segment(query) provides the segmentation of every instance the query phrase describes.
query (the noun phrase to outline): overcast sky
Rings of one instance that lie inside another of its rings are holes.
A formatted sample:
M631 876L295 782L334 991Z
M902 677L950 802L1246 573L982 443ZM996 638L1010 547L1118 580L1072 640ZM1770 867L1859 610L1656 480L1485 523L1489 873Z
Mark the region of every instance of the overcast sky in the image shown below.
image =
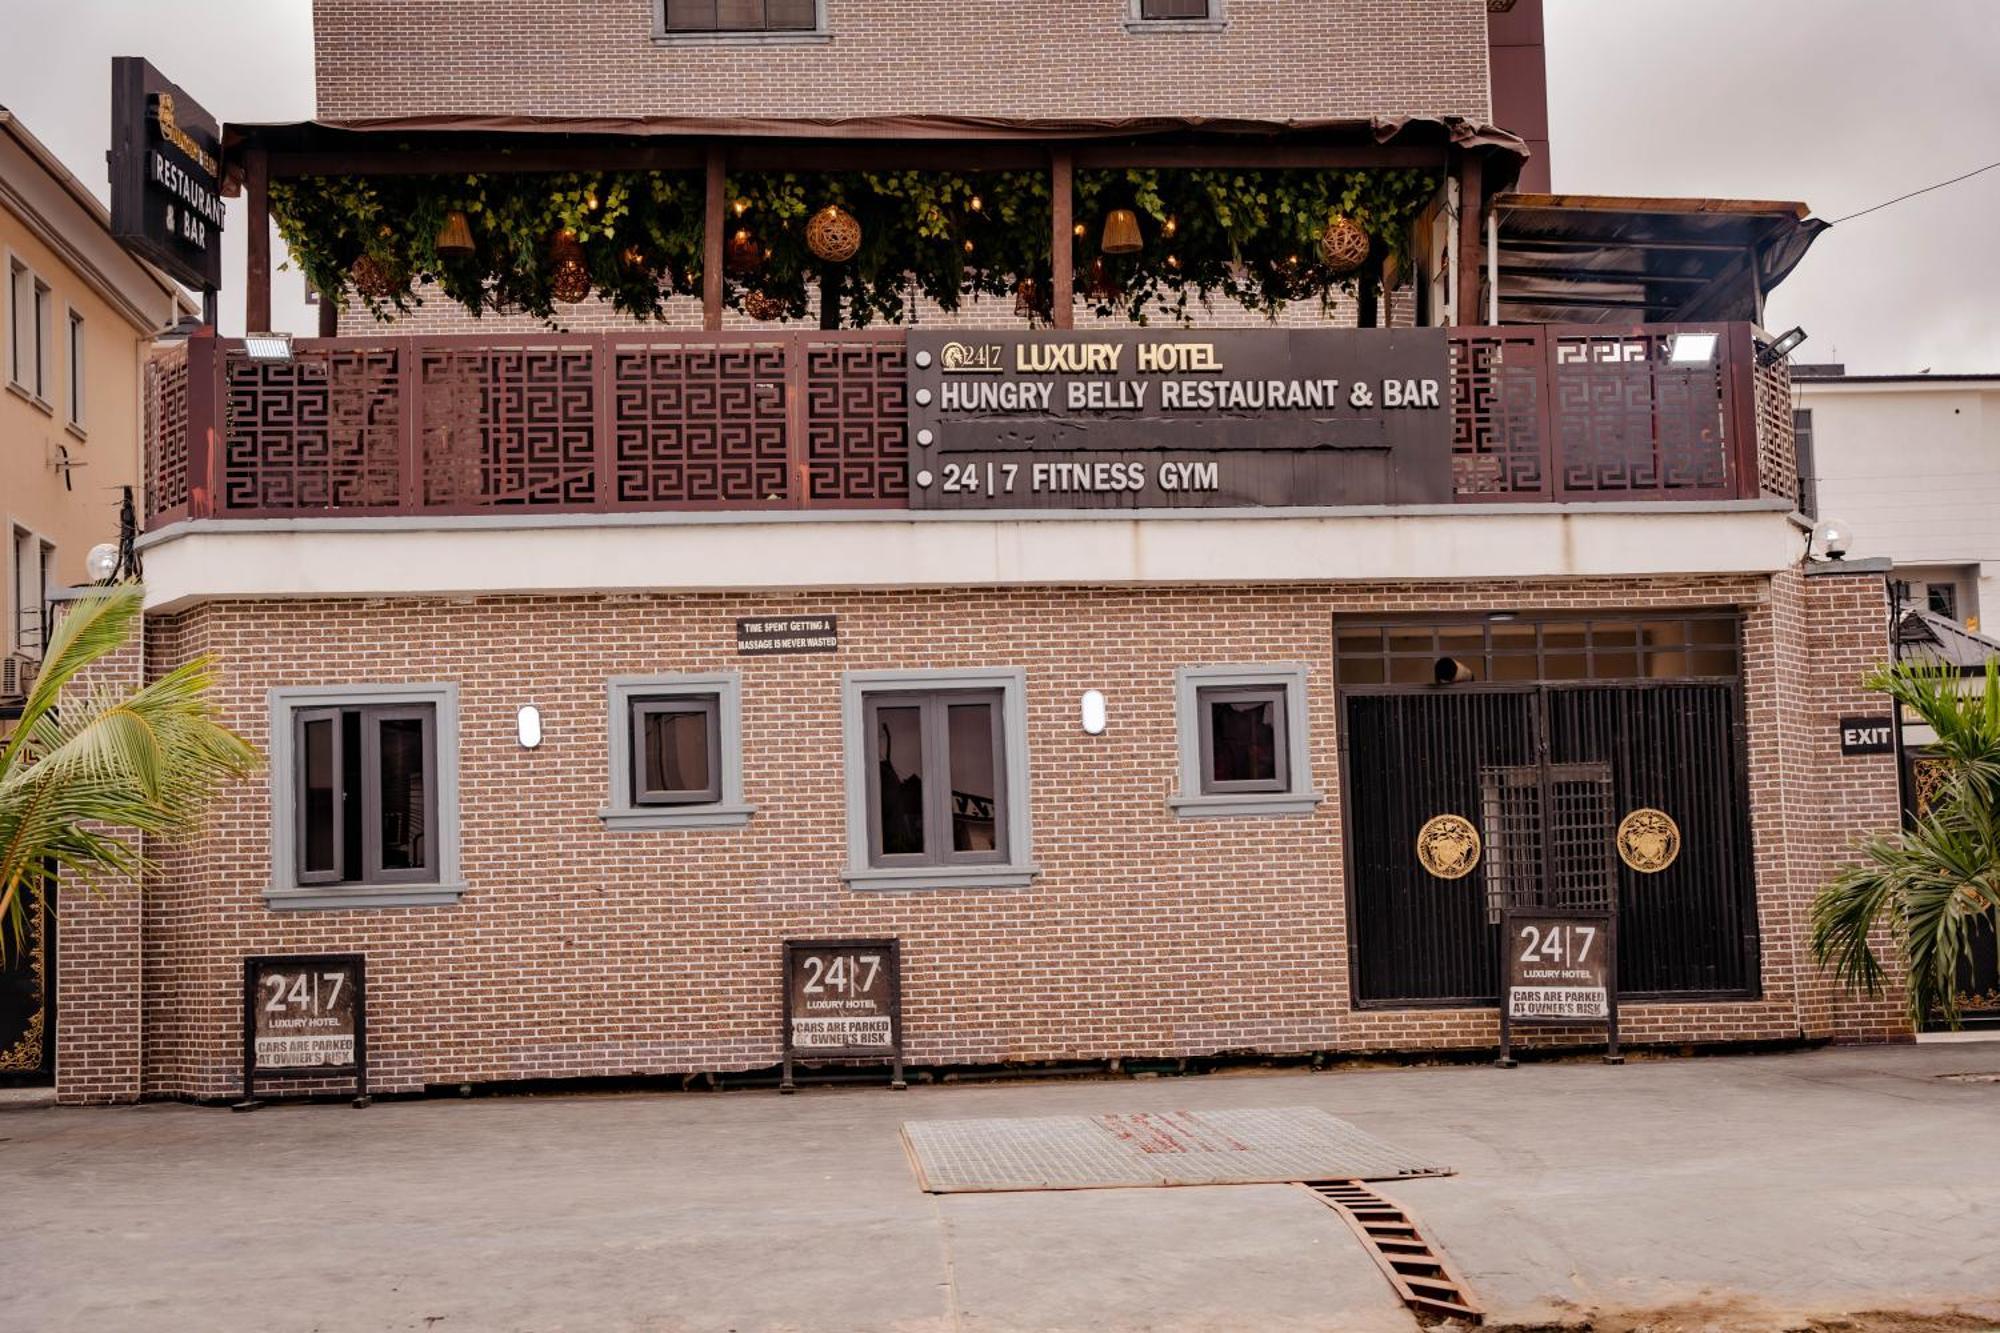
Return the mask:
M2000 159L2000 3L1991 0L1684 0L1547 0L1554 184L1557 191L1798 199L1829 220ZM192 7L145 0L0 0L0 101L101 193L109 131L108 59L117 54L146 55L218 115L241 121L304 119L312 113L310 0L202 0ZM1841 359L1855 372L2000 371L2000 270L1992 240L2000 205L2000 170L1836 228L1824 236L1766 309L1774 330L1801 324L1811 336L1800 359ZM239 219L227 232L224 328L240 330L242 228ZM278 322L311 332L296 273L276 275Z

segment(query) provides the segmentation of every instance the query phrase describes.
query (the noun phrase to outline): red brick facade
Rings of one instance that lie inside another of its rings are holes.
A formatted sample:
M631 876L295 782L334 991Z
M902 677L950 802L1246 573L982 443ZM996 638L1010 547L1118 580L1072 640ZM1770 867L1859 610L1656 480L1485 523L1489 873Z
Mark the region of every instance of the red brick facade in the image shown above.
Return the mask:
M1132 0L1028 0L967 6L936 0L825 0L827 38L820 42L731 44L653 40L658 0L550 0L534 5L487 0L314 0L318 115L330 119L456 114L837 118L886 114L1010 117L1238 116L1263 118L1490 117L1486 9L1478 0L1349 0L1330 5L1287 0L1226 0L1223 25L1213 32L1128 31Z
M920 1064L1474 1047L1496 1040L1493 1010L1352 1010L1341 849L1340 736L1330 637L1336 617L1360 612L1735 606L1745 610L1745 688L1762 947L1761 1000L1630 1007L1627 1039L1642 1043L1890 1037L1903 1031L1896 1009L1838 997L1801 959L1806 906L1845 839L1896 818L1892 762L1839 758L1834 716L1860 704L1853 682L1885 653L1880 576L1512 583L922 591L750 597L724 594L205 604L154 622L147 646L153 671L207 651L221 658L225 717L263 747L272 687L370 682L458 683L465 895L454 907L280 913L267 909L269 789L261 776L227 794L200 842L174 851L144 904L144 1094L225 1097L238 1087L241 958L248 953L364 950L369 955L371 1064L382 1090L469 1082L767 1067L778 1059L778 942L787 937L887 934L903 940L909 1057ZM1031 889L872 893L846 887L839 678L850 669L1011 665L1026 671L1036 881ZM604 829L608 676L721 669L742 673L745 795L757 811L747 828L635 832ZM1306 662L1314 779L1327 798L1311 816L1182 821L1165 804L1175 785L1174 668L1183 664ZM838 655L742 659L733 650L738 615L838 613ZM132 963L122 938L83 946L65 938L64 984L91 990ZM1110 729L1092 738L1076 725L1077 697L1095 687L1109 696ZM532 751L515 741L515 710L539 705L547 739Z

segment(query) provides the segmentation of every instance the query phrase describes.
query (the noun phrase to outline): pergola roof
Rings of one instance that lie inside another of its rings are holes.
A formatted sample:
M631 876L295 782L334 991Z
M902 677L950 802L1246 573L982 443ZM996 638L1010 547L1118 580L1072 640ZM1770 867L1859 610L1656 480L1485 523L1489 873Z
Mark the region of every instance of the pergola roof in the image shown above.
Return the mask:
M1509 193L1496 197L1500 314L1502 322L1540 323L1671 322L1686 320L1756 320L1760 293L1768 293L1795 268L1826 223L1810 216L1808 206L1799 202Z
M2000 643L1969 630L1948 618L1923 609L1907 610L1898 626L1897 641L1906 658L1939 662L1965 670L1982 670L1987 662L2000 657Z

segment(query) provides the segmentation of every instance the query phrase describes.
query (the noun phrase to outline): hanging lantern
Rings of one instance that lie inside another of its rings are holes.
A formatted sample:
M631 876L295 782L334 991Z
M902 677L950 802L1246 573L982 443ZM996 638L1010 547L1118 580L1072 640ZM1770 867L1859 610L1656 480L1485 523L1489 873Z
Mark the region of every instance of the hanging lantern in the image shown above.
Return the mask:
M1121 208L1112 210L1107 216L1100 248L1104 254L1119 255L1137 253L1143 249L1143 241L1136 213L1130 209Z
M838 206L829 204L811 217L806 225L805 237L808 247L817 258L830 263L843 263L853 258L861 244L862 230L858 219Z
M1329 272L1334 276L1345 276L1358 270L1368 259L1371 243L1368 233L1358 222L1344 214L1335 214L1329 221L1320 241L1320 252Z
M408 287L408 276L396 263L365 254L353 262L349 272L357 291L364 297L376 300L385 300L393 298Z
M436 251L441 258L450 259L468 258L474 254L476 247L467 216L463 211L454 210L449 212L436 239Z
M1112 273L1102 257L1093 259L1085 289L1086 298L1098 304L1110 304L1116 302L1123 294L1122 286Z
M746 293L742 299L742 308L750 317L761 322L769 322L782 319L786 312L786 305L784 301L760 291L751 291Z
M566 229L560 229L554 234L550 249L552 262L551 293L556 301L565 304L575 304L587 299L591 290L591 278L581 245L574 233Z
M1016 286L1014 312L1017 317L1031 318L1037 313L1038 299L1038 289L1036 281L1032 278L1024 278Z
M738 275L754 271L762 264L764 257L763 248L748 229L740 228L729 237L725 258L725 270Z

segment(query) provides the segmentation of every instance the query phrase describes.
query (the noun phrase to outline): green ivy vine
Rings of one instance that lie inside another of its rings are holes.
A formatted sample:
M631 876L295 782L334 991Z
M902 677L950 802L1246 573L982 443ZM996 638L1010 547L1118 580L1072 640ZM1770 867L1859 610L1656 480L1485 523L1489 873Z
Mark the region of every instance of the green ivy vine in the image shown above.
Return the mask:
M551 289L551 242L560 229L576 235L597 294L634 319L662 319L668 298L701 292L704 203L699 175L683 171L314 178L272 183L272 207L283 239L315 288L338 302L355 293L382 320L438 294L476 313L522 311L555 323L561 310ZM1050 280L1051 198L1046 172L903 172L749 172L729 177L728 234L747 233L761 254L755 267L726 273L725 300L738 309L753 291L782 307L785 319L817 319L820 292L830 286L850 327L906 320L919 293L950 313L969 295L1009 298L1028 280L1045 307ZM1437 193L1438 177L1425 171L1175 170L1083 171L1076 176L1073 253L1078 289L1100 314L1193 323L1196 303L1225 298L1260 312L1354 288L1355 277L1329 274L1319 260L1319 236L1336 212L1355 218L1374 238L1377 257L1407 262L1413 220ZM861 248L851 260L832 266L814 257L805 243L806 220L830 202L851 212L862 225ZM1138 255L1106 256L1099 251L1104 215L1121 206L1137 213L1146 246ZM469 257L440 257L437 236L453 210L466 213L476 246ZM358 292L352 270L365 255L394 280L389 294Z

